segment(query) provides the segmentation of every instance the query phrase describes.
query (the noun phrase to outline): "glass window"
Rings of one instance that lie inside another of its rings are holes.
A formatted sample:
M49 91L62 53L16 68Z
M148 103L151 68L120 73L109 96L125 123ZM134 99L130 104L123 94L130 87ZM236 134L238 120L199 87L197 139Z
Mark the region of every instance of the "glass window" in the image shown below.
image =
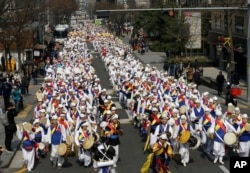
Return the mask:
M242 16L235 16L235 33L244 34L244 17Z
M221 15L220 14L216 14L214 17L215 21L214 19L215 29L221 29L222 27L222 22Z

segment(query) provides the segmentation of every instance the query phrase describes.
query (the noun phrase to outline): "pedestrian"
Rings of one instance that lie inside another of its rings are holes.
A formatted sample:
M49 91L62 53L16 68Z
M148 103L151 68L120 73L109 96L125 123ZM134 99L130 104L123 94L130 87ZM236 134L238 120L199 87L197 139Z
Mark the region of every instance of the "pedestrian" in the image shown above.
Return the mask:
M193 74L193 80L196 85L197 85L197 90L198 88L198 87L201 83L201 81L199 69L195 69L195 72Z
M19 114L16 111L14 106L13 103L10 102L8 106L7 105L6 117L4 119L3 123L5 130L5 147L7 152L13 152L13 150L11 144L13 137L14 134L17 130L15 121L15 117Z
M165 61L163 66L164 72L168 72L169 68L169 65L167 61Z
M217 89L218 95L219 96L221 96L224 86L225 80L224 74L223 76L222 71L220 71L216 78Z
M7 106L8 106L10 102L10 98L12 89L12 85L8 80L7 82L7 78L4 78L2 83L0 87L0 98L2 95L4 102L4 108L5 112L7 110Z
M18 113L19 111L19 109L21 97L21 88L15 85L14 85L12 90L11 93L12 98L15 103L15 108Z
M187 75L187 80L188 82L192 82L193 81L193 77L194 69L190 61L189 61L186 68L187 73L186 77Z
M5 68L5 59L4 54L1 58L2 70L3 71L7 70Z
M30 81L30 77L25 73L21 80L21 84L22 92L23 95L28 95L29 93L29 87Z

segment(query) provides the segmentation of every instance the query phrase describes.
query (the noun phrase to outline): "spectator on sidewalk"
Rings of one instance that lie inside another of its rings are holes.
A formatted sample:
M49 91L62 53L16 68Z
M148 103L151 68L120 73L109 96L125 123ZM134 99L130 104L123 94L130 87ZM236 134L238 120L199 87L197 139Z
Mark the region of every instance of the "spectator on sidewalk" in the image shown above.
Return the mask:
M221 96L223 89L225 81L225 78L223 74L222 75L222 71L220 71L216 78L216 82L217 86L218 96Z
M7 78L3 78L3 82L1 83L0 90L0 98L2 95L4 102L4 109L6 112L7 108L7 104L8 105L10 101L10 97L12 89L12 85L11 83L7 81Z
M5 120L3 124L5 128L5 143L6 151L8 152L12 152L13 150L11 145L13 138L13 136L17 129L16 127L15 118L18 114L16 111L14 106L13 103L10 102L7 109L6 116L6 122Z
M196 85L197 85L197 90L198 88L198 87L201 83L201 81L199 69L196 69L194 73L193 74L193 80Z
M29 90L30 78L27 74L24 74L23 78L22 76L21 84L22 94L24 95L28 95L29 94Z
M168 72L169 68L169 65L167 61L165 61L163 66L164 72Z
M21 88L18 86L14 85L12 90L11 93L12 99L14 100L15 104L15 108L18 113L19 111L20 104L21 98Z
M231 75L230 83L234 85L239 85L240 78L237 72L232 72Z

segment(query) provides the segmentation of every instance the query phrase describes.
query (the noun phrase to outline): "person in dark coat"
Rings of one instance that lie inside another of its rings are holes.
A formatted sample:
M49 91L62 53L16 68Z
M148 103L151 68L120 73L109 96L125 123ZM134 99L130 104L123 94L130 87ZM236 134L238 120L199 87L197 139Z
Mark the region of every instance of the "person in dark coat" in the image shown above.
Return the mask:
M6 116L7 120L5 125L4 123L5 131L5 146L7 151L12 152L13 150L11 146L11 143L13 139L13 136L17 129L16 126L15 119L14 119L18 114L16 110L15 111L15 106L10 102L7 109Z
M167 72L168 72L169 68L169 65L167 61L165 61L163 67L164 71Z
M197 68L193 74L193 80L196 85L197 85L197 90L198 88L198 87L201 83L200 73L198 69Z
M9 106L10 101L10 97L12 89L12 84L5 79L7 78L4 78L2 83L0 87L0 98L2 95L4 102L4 106L6 112L7 109L8 104Z
M222 71L220 71L216 78L216 82L217 86L218 96L221 96L223 90L225 79L224 74L223 76Z

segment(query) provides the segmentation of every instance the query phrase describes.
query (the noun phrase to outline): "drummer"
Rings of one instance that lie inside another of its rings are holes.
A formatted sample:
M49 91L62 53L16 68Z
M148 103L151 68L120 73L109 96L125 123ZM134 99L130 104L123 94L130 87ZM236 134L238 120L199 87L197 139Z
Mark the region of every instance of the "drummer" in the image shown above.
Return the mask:
M35 149L33 140L35 139L35 136L33 132L32 131L32 126L30 123L24 122L23 125L23 129L20 131L19 132L18 137L21 141L22 139L22 150L24 163L24 167L20 170L17 172L23 172L30 171L34 168L35 160Z
M35 136L35 138L34 138L36 153L36 157L38 160L41 155L42 157L42 152L40 151L38 147L41 142L42 144L45 140L45 137L44 130L40 125L40 121L39 119L35 119L33 123L32 133L33 132Z
M247 114L243 114L242 117L242 122L239 126L237 132L238 130L239 136L239 156L242 157L249 157L250 149L250 128L249 130L250 124L247 122L248 118ZM248 130L247 128L248 125Z
M204 108L205 112L204 116L200 119L199 124L200 129L202 137L202 141L203 147L204 152L209 156L210 156L213 149L213 141L212 136L211 136L213 132L212 133L210 132L212 123L215 121L215 120L211 114L210 113L211 110L207 107Z
M105 128L105 135L107 138L107 144L113 146L115 150L114 162L114 167L116 167L116 164L118 160L119 156L119 147L120 143L119 136L120 135L122 134L120 132L122 131L120 125L120 123L118 119L119 118L117 114L116 114L112 116L109 123L108 124Z
M115 167L113 167L113 159L115 155L115 151L113 147L109 145L108 145L104 142L102 143L100 143L95 152L93 158L93 163L94 171L100 173L104 173L108 172L112 173L116 173ZM101 165L102 163L103 165L103 166Z
M49 142L51 145L51 151L50 160L53 168L54 167L58 167L59 169L62 168L64 161L64 157L58 155L57 152L58 147L62 142L66 140L66 131L64 127L58 123L58 119L57 115L54 115L52 116L51 125L48 130L48 138Z
M180 116L181 121L179 125L177 130L175 132L174 136L177 136L177 142L179 142L180 147L179 152L181 156L181 164L182 162L183 166L186 166L189 161L189 151L187 142L185 143L181 143L180 141L180 137L181 139L182 135L186 135L186 133L190 133L193 134L195 133L191 125L192 124L189 124L187 120L187 116L183 114L183 115Z
M214 129L214 140L213 149L213 153L215 157L213 163L217 163L218 159L220 164L224 164L223 160L224 154L225 156L225 151L224 136L227 132L231 131L235 133L236 133L236 131L234 127L227 121L222 118L223 116L221 111L217 110L216 113L216 118L214 122L212 123L211 128Z
M76 130L74 141L75 139L75 143L78 148L78 159L79 163L82 167L83 164L85 168L86 168L90 167L91 163L91 154L90 150L87 150L83 148L83 143L91 134L91 133L88 129L88 127L91 125L86 121L85 121L80 124L80 128L81 127L77 132Z

